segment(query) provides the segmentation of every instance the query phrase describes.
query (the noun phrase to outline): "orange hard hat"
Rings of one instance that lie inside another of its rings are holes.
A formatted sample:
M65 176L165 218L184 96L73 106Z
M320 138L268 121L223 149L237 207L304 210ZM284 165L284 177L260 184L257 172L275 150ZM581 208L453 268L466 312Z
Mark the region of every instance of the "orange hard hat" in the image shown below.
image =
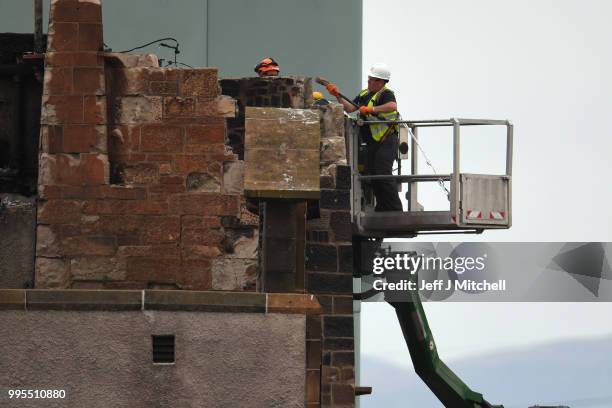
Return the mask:
M280 69L278 64L273 58L269 57L262 59L259 63L258 63L254 69L255 72L259 74L260 73L272 71L280 72Z

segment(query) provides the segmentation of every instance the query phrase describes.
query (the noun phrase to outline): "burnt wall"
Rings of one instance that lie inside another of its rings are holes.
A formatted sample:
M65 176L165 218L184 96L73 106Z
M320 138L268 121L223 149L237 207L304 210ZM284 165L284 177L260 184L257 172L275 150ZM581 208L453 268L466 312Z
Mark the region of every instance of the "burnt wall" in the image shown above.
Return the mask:
M0 192L19 193L25 195L33 195L36 190L36 180L38 161L38 144L42 88L42 67L39 59L24 59L24 54L33 50L33 35L27 34L10 34L0 34Z
M34 279L34 260L36 212L36 202L35 198L38 167L38 147L42 86L42 66L39 60L24 60L24 54L33 50L33 35L2 33L0 37L0 233L2 237L0 247L0 288L18 288L31 287Z
M151 59L102 54L101 7L99 1L75 2L52 1L48 51L45 57L45 81L43 103L37 240L36 283L37 288L139 288L255 290L257 224L245 209L242 194L240 161L225 144L225 119L235 115L235 102L218 94L217 69L161 69Z

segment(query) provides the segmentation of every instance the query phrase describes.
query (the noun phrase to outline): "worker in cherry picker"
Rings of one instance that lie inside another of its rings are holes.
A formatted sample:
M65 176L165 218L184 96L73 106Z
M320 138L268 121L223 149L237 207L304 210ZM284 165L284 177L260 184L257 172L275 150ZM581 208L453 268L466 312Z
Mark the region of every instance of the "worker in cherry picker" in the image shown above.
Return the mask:
M342 104L345 110L350 113L359 109L359 113L367 120L397 120L398 116L396 99L393 91L386 86L392 74L385 63L376 63L370 69L368 75L368 87L360 92L352 101L360 108L357 108L348 101L341 97L338 87L331 83L326 86L329 93L337 98L338 102ZM374 123L360 127L360 137L367 142L367 154L366 173L370 175L391 175L394 162L397 158L399 133L399 128L397 124L378 124ZM378 180L373 182L372 186L376 200L375 211L403 211L402 204L398 194L397 183L391 180Z
M280 72L280 68L278 64L274 59L270 57L266 57L259 62L255 67L254 70L260 78L261 77L278 76Z

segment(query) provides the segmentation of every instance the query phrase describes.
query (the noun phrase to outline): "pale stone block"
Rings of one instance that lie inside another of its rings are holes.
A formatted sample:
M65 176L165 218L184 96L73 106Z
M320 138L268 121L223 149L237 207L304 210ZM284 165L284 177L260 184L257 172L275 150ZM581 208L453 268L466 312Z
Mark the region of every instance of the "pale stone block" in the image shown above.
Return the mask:
M244 189L248 195L262 197L316 198L319 193L319 165L320 125L318 112L312 110L275 108L261 108L247 107L245 114L245 172Z

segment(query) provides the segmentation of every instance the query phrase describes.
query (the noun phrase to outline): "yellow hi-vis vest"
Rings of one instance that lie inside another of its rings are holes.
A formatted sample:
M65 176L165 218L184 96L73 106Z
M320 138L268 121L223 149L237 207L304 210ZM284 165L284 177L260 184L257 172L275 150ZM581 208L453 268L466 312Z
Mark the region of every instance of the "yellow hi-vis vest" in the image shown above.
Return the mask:
M370 124L370 130L373 138L376 142L380 142L390 126L394 126L393 127L397 133L398 131L398 125L378 124ZM398 111L390 111L392 112L378 113L376 114L385 120L398 120ZM372 107L374 106L383 91L387 90L393 93L393 92L385 86L378 92L374 94L368 102L367 106ZM362 97L368 94L370 91L366 88L360 92L359 97Z

